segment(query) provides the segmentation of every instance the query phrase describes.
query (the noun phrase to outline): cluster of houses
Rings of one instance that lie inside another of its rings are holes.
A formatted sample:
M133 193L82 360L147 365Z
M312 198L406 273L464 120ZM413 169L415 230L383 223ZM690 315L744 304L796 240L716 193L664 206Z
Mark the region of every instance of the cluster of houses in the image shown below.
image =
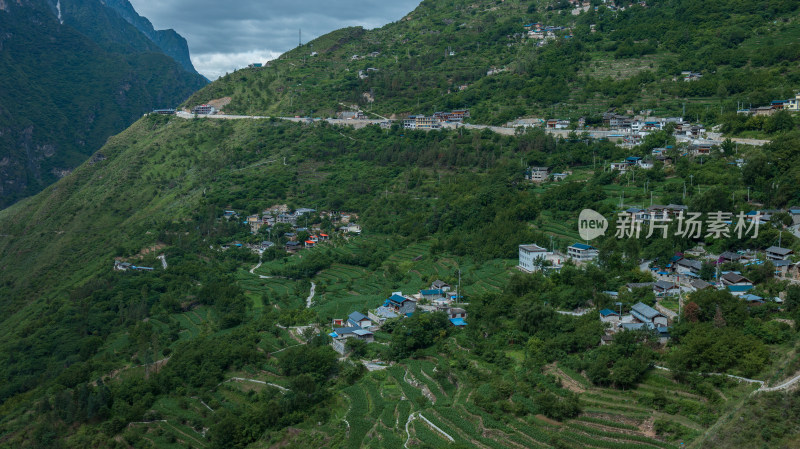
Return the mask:
M666 315L655 309L641 302L632 306L629 314L622 314L621 311L616 311L609 309L604 309L599 312L601 322L612 324L606 331L605 335L601 337L601 345L612 343L614 334L618 331L650 330L656 333L660 343L665 343L669 338L669 319Z
M551 180L554 181L562 181L572 173L569 171L562 173L550 172L550 167L540 166L530 166L526 171L524 175L525 179L535 183L540 183Z
M726 251L718 256L702 258L689 258L679 255L672 258L671 262L664 267L658 267L650 269L660 278L656 282L630 283L625 286L630 291L646 288L651 290L658 299L708 289L724 290L752 305L759 305L765 303L766 299L751 293L755 286L753 282L738 271L724 271L718 270L713 279L709 282L702 280L700 274L704 262L718 266L728 262L739 262L746 266L762 264L766 262L760 258L761 254L753 253ZM775 266L775 276L781 278L790 277L794 279L800 279L799 264L791 262L790 257L794 252L790 249L774 246L767 248L762 255ZM705 254L700 248L690 251L695 256ZM619 293L610 291L605 293L613 297L617 297ZM773 298L777 302L781 302L781 298Z
M403 120L403 127L406 129L419 129L423 130L438 129L442 127L442 123L457 123L462 121L470 116L468 109L461 109L448 112L435 112L432 116L416 115L412 115Z
M617 131L622 134L634 135L642 138L651 132L662 130L670 123L674 128L674 135L680 140L686 140L699 138L707 131L702 125L696 124L692 124L679 117L630 116L617 114L613 112L608 112L603 114L603 125L612 131Z
M264 210L261 214L248 215L241 223L249 227L251 233L255 234L265 226L270 232L276 224L286 224L291 227L291 231L284 234L287 241L284 246L287 252L296 252L303 248L310 248L331 238L329 234L322 231L319 224L308 224L308 217L319 215L320 218L329 218L333 224L338 226L339 232L346 234L361 234L361 226L353 222L359 217L355 214L332 211L321 211L318 215L316 209L302 208L291 211L284 204ZM222 246L223 250L233 247L246 247L256 252L261 252L275 245L270 241L263 241L259 244L243 244L239 242L233 242ZM239 213L232 210L224 210L223 219L240 219ZM308 237L302 241L298 241L298 236L303 233L309 233ZM302 218L306 219L305 226L300 225Z
M800 92L795 94L794 98L783 100L773 100L770 105L766 106L745 108L738 108L737 113L746 115L767 116L771 115L780 110L785 110L797 112L800 111Z
M452 292L450 286L442 280L435 280L429 288L420 290L416 295L405 295L401 292L394 292L378 307L368 311L366 315L357 311L352 312L346 319L333 319L332 330L328 335L332 338L331 345L338 352L343 355L347 352L346 343L348 338L355 338L370 343L374 341L374 334L387 320L410 317L415 313L427 313L437 311L446 313L452 326L457 327L466 327L466 311L462 308L453 306L460 298L457 292Z
M517 268L524 272L530 273L541 271L559 270L567 260L571 260L577 264L582 264L595 260L598 256L598 250L590 245L581 243L575 243L567 248L567 255L557 251L552 251L535 244L525 244L519 245L518 262Z
M527 37L538 41L536 46L543 46L548 42L557 39L556 32L565 31L568 33L561 36L565 39L569 39L573 36L567 32L571 29L567 27L546 25L539 23L530 23L523 26L527 33Z

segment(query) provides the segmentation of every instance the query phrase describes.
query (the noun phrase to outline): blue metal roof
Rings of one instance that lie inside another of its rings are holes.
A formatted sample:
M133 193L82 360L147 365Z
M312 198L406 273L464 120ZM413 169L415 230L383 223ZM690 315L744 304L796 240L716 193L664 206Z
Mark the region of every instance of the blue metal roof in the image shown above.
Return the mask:
M422 290L421 289L420 294L424 296L433 295L442 295L443 291L440 289L430 289L428 290Z
M385 305L388 305L388 303L402 304L403 302L408 301L408 300L409 299L399 295L394 294L386 301Z
M608 309L604 309L600 311L600 314L605 317L612 315L619 315L618 313L612 310Z
M589 245L581 243L576 243L571 246L574 248L575 248L583 250L593 249L593 247Z
M750 290L754 288L754 286L750 285L730 285L726 287L728 288L728 290L732 292L745 292Z
M368 317L357 311L351 313L348 317L353 322L357 323L362 320L367 319L368 319Z

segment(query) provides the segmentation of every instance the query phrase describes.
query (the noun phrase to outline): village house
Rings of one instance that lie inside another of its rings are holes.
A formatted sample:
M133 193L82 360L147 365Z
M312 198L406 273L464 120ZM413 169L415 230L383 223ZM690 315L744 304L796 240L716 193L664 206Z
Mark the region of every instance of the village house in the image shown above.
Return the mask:
M349 327L334 328L332 333L327 334L333 338L332 345L334 350L343 355L346 353L346 340L349 338L355 338L369 343L374 342L374 334L370 331L361 328L356 326Z
M770 246L772 247L767 248L765 252L766 258L769 260L774 261L783 260L781 261L789 260L790 256L793 254L793 250L787 248L783 248L775 246Z
M751 295L750 293L739 296L740 299L746 302L750 305L761 305L765 303L764 299L762 297L752 294Z
M417 302L412 298L406 297L400 292L395 292L386 300L385 300L383 305L399 315L410 315L416 310Z
M200 104L202 105L195 106L192 110L192 114L201 115L212 115L216 113L216 109L212 106L207 104Z
M596 259L598 256L598 250L590 245L579 243L575 243L567 248L567 256L572 259L579 262L587 262Z
M114 260L114 270L121 271L126 271L132 267L132 264L127 262L122 262L118 260Z
M654 282L646 282L642 283L630 283L626 284L626 287L630 293L637 289L646 288L653 288L654 284Z
M387 320L399 317L400 315L394 311L394 309L390 307L382 305L374 310L368 311L368 317L375 325L380 326Z
M682 258L673 264L674 270L677 274L695 276L699 275L700 271L702 267L702 262L698 260L686 259L687 258Z
M787 100L783 108L792 111L800 111L800 93L797 93L795 97Z
M343 233L360 234L362 230L360 225L351 223L346 226L344 226L340 227L340 231L345 232Z
M632 307L631 314L638 322L645 323L650 323L656 327L665 327L668 325L668 321L667 317L653 308L643 303L639 302Z
M432 117L428 117L420 115L421 116L416 116L415 121L415 129L428 130L442 128L439 122L436 118Z
M703 290L709 288L713 288L713 285L705 281L700 279L697 279L690 282L690 285L693 291L698 291Z
M734 252L728 251L726 251L719 255L718 263L736 262L742 259L742 255Z
M371 328L372 324L371 319L359 312L355 311L350 314L347 321L350 326L356 326L365 329Z
M543 263L552 253L541 247L535 244L528 244L526 245L519 245L519 259L518 268L529 273L537 271L541 269Z
M549 167L529 167L526 173L525 178L533 182L539 183L543 182L547 180L549 175Z
M689 154L696 156L709 155L711 152L713 145L711 142L696 142L689 145Z
M352 120L364 120L368 118L363 112L359 111L343 111L338 113L337 114L337 119ZM363 75L363 72L360 72L360 75Z
M431 289L439 289L443 291L444 292L449 292L451 288L450 285L445 282L441 280L437 279L431 285Z
M617 312L607 308L600 310L600 318L601 322L614 324L619 322L620 318L620 314Z
M721 276L720 281L721 286L729 291L733 296L741 296L745 294L754 287L753 283L748 279L736 272L726 272Z
M439 299L443 299L447 298L446 292L441 289L425 289L419 291L419 295L420 299L423 299L429 301L434 301Z
M653 292L658 296L667 296L671 295L678 294L680 290L679 286L669 281L659 280L653 284Z
M627 162L623 161L621 162L612 162L610 165L610 170L614 171L615 170L621 172L619 173L624 173L631 167Z

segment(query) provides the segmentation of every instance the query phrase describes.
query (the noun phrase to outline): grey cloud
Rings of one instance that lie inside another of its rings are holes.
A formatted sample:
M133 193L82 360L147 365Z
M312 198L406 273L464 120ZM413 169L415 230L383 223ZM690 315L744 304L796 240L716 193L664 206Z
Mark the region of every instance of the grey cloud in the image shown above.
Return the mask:
M378 27L401 18L419 4L419 0L340 0L336 1L310 0L303 1L249 0L230 2L223 0L130 0L138 12L149 19L157 29L173 28L188 40L193 61L198 70L211 79L246 64L246 58L272 58L296 46L298 41L298 29L302 29L302 39L304 43L333 30L349 26Z

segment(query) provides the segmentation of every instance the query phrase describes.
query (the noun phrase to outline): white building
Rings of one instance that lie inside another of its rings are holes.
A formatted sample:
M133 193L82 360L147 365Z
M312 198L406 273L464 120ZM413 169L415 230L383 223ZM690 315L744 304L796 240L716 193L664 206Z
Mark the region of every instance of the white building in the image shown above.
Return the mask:
M519 245L519 261L518 268L524 271L529 272L540 271L543 262L548 259L548 257L553 255L553 253L549 252L545 249L535 244L529 244L525 245Z
M574 260L581 262L587 262L596 259L598 256L598 250L592 246L580 243L576 243L569 247L567 253L568 257Z

